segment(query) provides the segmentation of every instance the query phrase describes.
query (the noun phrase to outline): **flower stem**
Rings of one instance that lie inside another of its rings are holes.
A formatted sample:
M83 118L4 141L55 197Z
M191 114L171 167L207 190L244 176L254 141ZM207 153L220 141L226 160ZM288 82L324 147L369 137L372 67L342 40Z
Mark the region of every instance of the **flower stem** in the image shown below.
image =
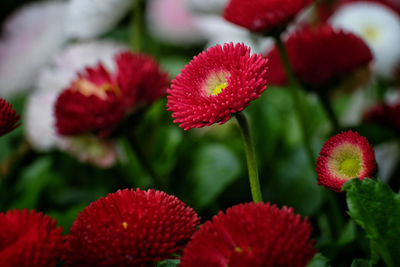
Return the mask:
M23 140L19 145L8 158L5 159L0 165L0 178L6 178L11 172L14 168L16 164L29 154L30 151L31 153L31 147L28 141L27 140Z
M318 96L321 102L330 121L334 131L337 132L339 131L340 127L339 123L333 108L332 104L327 95L325 92L320 92L319 91Z
M255 152L253 143L251 138L249 126L246 116L243 112L238 112L235 116L238 122L241 131L244 144L247 162L248 167L249 179L252 197L255 203L262 202L262 197L256 160Z
M130 40L131 46L134 52L140 52L141 48L141 39L142 15L141 4L141 0L133 0L133 2L132 7L133 5L132 13L130 29L131 33L130 36Z
M284 43L279 35L275 35L274 38L279 52L286 72L286 74L290 84L289 88L291 93L296 111L300 124L302 130L303 140L310 163L314 170L315 164L314 159L315 161L314 155L311 144L310 135L307 128L307 121L304 103L302 99L301 91L302 87L296 78L292 69Z

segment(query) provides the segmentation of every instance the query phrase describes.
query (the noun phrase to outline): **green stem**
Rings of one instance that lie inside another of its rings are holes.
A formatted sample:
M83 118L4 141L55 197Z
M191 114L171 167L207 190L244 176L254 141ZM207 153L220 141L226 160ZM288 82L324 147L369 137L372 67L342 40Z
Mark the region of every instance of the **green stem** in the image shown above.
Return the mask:
M328 117L335 132L338 132L340 128L339 122L333 108L332 104L327 95L325 92L321 92L317 94L323 106Z
M302 131L303 136L303 140L310 163L313 169L315 168L314 155L311 144L310 135L307 129L307 121L305 109L302 99L301 91L302 87L297 80L292 69L285 46L281 39L279 35L275 35L274 38L279 52L286 72L287 77L289 81L290 85L289 87L291 92L295 107L297 112L296 113L298 117Z
M141 0L133 0L133 7L130 28L131 26L131 33L130 38L131 46L134 52L140 52L141 48L141 41L142 15L141 4Z
M256 159L255 152L250 133L249 125L246 117L243 112L238 112L235 116L238 122L241 131L244 144L247 162L248 167L249 179L252 197L255 203L261 202L263 201L262 196L260 185L258 172Z

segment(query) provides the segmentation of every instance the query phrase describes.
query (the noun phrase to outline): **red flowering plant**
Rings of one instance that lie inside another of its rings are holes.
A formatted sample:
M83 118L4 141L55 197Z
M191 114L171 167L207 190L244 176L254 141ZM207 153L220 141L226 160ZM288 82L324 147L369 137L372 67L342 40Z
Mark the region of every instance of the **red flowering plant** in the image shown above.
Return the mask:
M318 176L318 184L339 192L344 184L351 179L358 178L362 180L366 177L373 177L376 172L376 164L374 150L365 137L360 136L357 132L354 132L350 131L340 133L329 139L322 148L316 164L317 165L316 169Z
M316 251L313 247L314 241L310 239L312 229L306 218L302 220L300 216L295 214L292 208L284 207L280 209L276 206L269 203L250 203L236 205L228 209L225 213L220 212L210 221L201 226L199 231L194 234L184 250L180 266L185 267L209 266L216 267L235 266L239 267L250 266L261 267L284 266L305 266L313 257Z
M18 122L20 118L20 117L12 107L10 103L9 103L4 99L0 98L0 136L2 136L10 132L19 126Z
M151 57L141 54L134 54L130 52L125 52L116 56L117 71L113 74L106 70L104 66L100 63L94 68L88 67L85 72L79 74L77 79L73 82L70 87L62 92L58 97L55 108L56 123L57 133L68 136L86 133L93 133L100 137L104 137L109 136L122 121L140 107L144 105L149 105L157 99L164 95L168 82L167 74L161 71L158 65Z
M64 258L68 266L153 266L157 261L168 258L174 253L178 253L195 231L199 219L196 213L177 198L160 191L152 190L144 191L139 189L133 190L124 189L109 195L94 202L80 213L71 228L68 236Z
M6 213L0 213L0 260L1 266L8 267L54 267L61 256L64 238L61 233L62 229L56 226L56 222L48 216L33 210L31 211L25 210L11 210Z

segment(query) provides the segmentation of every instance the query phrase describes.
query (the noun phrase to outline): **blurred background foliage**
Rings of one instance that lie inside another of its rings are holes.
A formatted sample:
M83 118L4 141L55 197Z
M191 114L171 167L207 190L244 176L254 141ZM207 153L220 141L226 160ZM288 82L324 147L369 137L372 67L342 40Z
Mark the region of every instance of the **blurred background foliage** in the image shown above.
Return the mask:
M166 111L166 98L164 97L147 109L132 127L132 137L141 149L157 176L156 181L143 166L128 140L123 138L119 140L121 161L114 167L107 169L99 169L90 165L81 163L76 159L60 151L44 153L32 151L24 140L24 127L20 128L0 139L0 160L3 172L8 174L0 180L0 210L5 211L14 208L25 208L43 211L57 220L66 234L79 211L100 197L124 188L156 188L177 196L199 213L203 221L208 220L219 211L236 204L251 201L244 150L239 130L234 119L225 124L185 131L172 122L171 113ZM316 184L316 172L309 164L301 139L301 131L298 124L290 95L286 88L268 86L267 90L247 108L255 144L264 200L281 206L285 205L293 207L296 212L309 217L314 229L313 235L320 253L329 259L332 266L349 266L353 258L366 258L369 252L368 243L362 230L347 218L344 194L336 194ZM156 39L143 30L142 51L153 55L173 79L191 58L203 50L204 45L184 47L168 44ZM308 120L315 156L329 136L333 135L326 115L315 95L307 93ZM350 127L366 137L375 147L384 142L399 142L399 136L389 130L371 125L357 124ZM103 37L129 43L131 22L129 15ZM333 97L334 109L341 117L346 116L346 108L357 92L338 91ZM29 1L9 0L1 2L1 22L13 10ZM389 87L375 80L366 90L371 97L376 99L383 95ZM26 94L8 99L19 113L23 115L26 99ZM397 161L396 170L385 180L397 191L400 185L400 169ZM325 266L325 261L322 256L315 258L312 266ZM340 203L332 209L333 203Z

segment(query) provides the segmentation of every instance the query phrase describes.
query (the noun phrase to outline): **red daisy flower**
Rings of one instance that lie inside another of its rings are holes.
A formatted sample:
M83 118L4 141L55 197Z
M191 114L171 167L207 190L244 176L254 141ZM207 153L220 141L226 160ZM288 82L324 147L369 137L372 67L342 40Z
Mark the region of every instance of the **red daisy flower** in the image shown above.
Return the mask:
M265 33L272 31L281 32L286 26L301 10L312 2L311 0L254 0L250 1L236 0L230 0L225 9L224 14L225 19L231 22L244 27L251 31Z
M335 136L330 138L324 145L321 150L316 165L316 169L318 176L318 184L326 187L339 193L344 183L351 179L358 178L362 180L366 177L373 177L376 172L376 162L373 148L365 137L360 136L357 132L354 132L350 131L340 133Z
M250 203L235 205L228 209L225 215L222 211L211 220L201 226L199 231L194 234L184 250L180 267L201 267L205 266L216 267L238 267L251 266L255 267L290 266L305 266L313 257L316 251L312 248L314 241L309 239L312 229L306 218L303 221L299 215L294 214L293 209L285 207L281 209L268 203Z
M81 213L79 214L70 231L67 242L67 249L65 260L69 266L153 266L155 262L169 257L172 253L176 253L188 240L196 229L199 219L196 213L177 198L160 191L150 190L146 191L125 189L109 195L94 202Z
M72 83L70 87L62 92L58 98L55 106L56 126L58 133L62 135L75 135L89 132L94 133L101 137L110 135L115 128L128 115L135 109L143 105L148 105L160 97L165 94L168 82L167 74L160 71L159 67L153 59L147 56L140 54L135 54L128 52L120 53L116 58L117 72L112 74L105 69L101 63L95 68L86 68L86 72L80 73L77 79Z
M61 234L63 229L56 227L56 222L48 216L42 214L35 211L21 210L13 210L6 213L0 213L0 262L2 267L46 267L55 266L61 254L62 244L63 238Z
M216 123L222 124L229 120L232 114L241 111L248 106L250 101L257 99L266 88L266 82L264 78L266 70L267 60L260 55L250 55L250 49L242 44L236 44L230 43L223 46L218 45L208 49L197 56L186 66L171 84L171 89L167 89L168 97L167 109L173 112L172 116L175 123L180 123L180 126L186 130L193 128L207 126Z
M328 25L324 25L317 28L305 27L291 34L285 43L290 61L295 75L306 88L316 90L324 88L324 85L333 83L349 73L366 66L372 61L373 57L371 52L365 42L354 34L335 29ZM278 51L275 46L267 55L269 71L266 74L266 78L271 84L278 85L282 85L286 84L286 78L285 71Z
M16 123L19 121L20 117L12 107L10 103L9 103L5 100L1 98L0 99L0 136L2 136L10 132L19 126L20 124Z
M400 103L393 104L379 104L372 107L364 114L363 120L366 122L377 124L394 130L400 133Z

